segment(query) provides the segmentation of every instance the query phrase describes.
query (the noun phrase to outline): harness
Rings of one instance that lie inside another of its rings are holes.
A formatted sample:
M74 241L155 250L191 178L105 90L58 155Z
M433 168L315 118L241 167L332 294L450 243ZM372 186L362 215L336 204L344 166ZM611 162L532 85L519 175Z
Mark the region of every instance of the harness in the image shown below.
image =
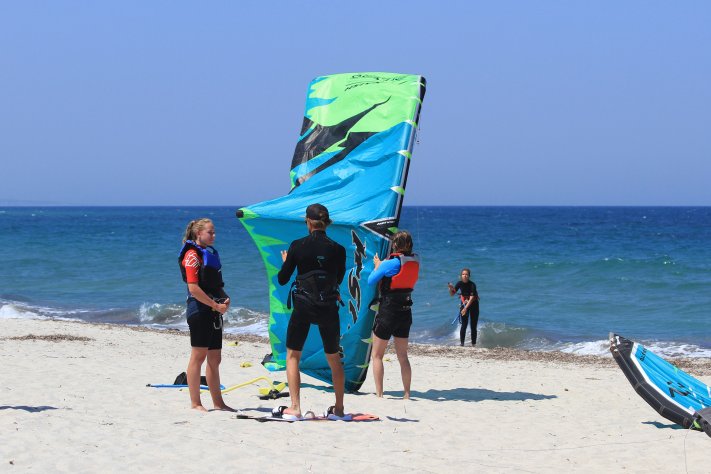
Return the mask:
M413 304L411 297L412 292L419 276L419 258L416 254L408 255L394 253L389 258L398 258L400 261L400 269L398 273L390 277L385 277L381 280L380 289L381 296L380 301L384 306L394 310L408 310Z
M466 296L460 293L459 295L460 299L460 307L463 308L467 303L470 297L474 299L474 301L478 301L479 299L478 293L474 289L472 294L468 296Z
M221 272L221 264L217 250L214 247L208 246L204 248L190 240L186 240L179 254L178 261L183 281L187 283L187 278L186 271L182 263L186 253L191 249L196 251L200 260L199 280L198 285L205 293L212 297L212 294L217 293L224 285Z
M291 309L292 298L301 300L311 305L321 307L329 306L338 301L343 305L339 295L338 285L334 276L323 270L315 270L301 275L297 275L290 289L287 301L287 308Z

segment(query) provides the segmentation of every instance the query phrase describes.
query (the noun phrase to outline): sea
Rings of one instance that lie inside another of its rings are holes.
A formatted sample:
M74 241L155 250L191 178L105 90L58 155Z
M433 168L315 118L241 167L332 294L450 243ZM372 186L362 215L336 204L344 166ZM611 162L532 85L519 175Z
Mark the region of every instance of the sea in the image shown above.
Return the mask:
M411 342L441 345L459 345L458 302L448 294L447 283L456 281L462 268L469 268L480 295L479 347L500 347L609 356L608 333L613 332L642 343L665 357L711 357L711 207L461 207L405 206L399 227L413 233L416 251L421 257L421 276L415 290ZM187 331L184 302L187 293L176 262L187 221L208 216L215 224L226 289L232 298L232 307L226 315L225 331L267 336L268 302L266 271L254 243L235 216L236 207L0 207L0 224L7 244L0 268L0 320L11 318L74 320Z

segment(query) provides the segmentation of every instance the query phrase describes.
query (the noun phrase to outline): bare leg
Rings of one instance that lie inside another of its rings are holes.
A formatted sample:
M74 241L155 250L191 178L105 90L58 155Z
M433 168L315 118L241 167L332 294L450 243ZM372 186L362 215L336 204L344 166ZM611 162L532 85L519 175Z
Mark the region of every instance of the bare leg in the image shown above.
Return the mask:
M187 370L187 379L191 402L191 408L200 411L207 411L203 406L201 402L200 391L200 377L202 364L207 356L208 350L207 346L204 348L192 347L191 354Z
M215 409L233 411L235 411L225 404L222 395L220 387L220 383L219 366L221 362L221 350L209 350L207 354L207 360L206 377L213 403Z
M371 363L373 367L373 371L377 397L383 397L383 386L384 374L383 357L389 341L378 338L374 333L372 336L373 344L371 355Z
M407 353L408 345L408 338L401 338L395 337L394 342L396 353L400 364L402 381L403 381L404 393L403 399L410 399L411 374L411 367Z
M344 417L344 388L345 378L343 366L342 367L340 356L337 352L333 354L325 354L332 374L332 379L335 395L335 403L334 414L340 417Z
M301 416L300 401L300 379L299 364L302 351L297 351L287 348L287 358L286 363L287 379L291 401L291 407L286 409L284 413Z

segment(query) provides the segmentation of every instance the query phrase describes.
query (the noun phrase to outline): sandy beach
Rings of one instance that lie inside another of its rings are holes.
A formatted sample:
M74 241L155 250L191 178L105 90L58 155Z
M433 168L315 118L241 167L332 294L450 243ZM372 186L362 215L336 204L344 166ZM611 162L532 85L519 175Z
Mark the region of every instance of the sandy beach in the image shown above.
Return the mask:
M376 398L371 374L359 394L346 395L346 411L377 414L379 422L331 422L263 423L235 418L234 413L213 411L204 415L189 409L187 391L150 388L146 384L170 383L185 369L190 351L187 333L62 321L5 319L0 340L0 357L4 382L0 391L0 464L2 472L170 472L174 471L201 472L241 467L249 472L394 472L400 469L421 472L672 472L707 472L711 441L704 433L687 431L663 419L637 395L611 358L585 357L563 354L412 345L413 400L403 400L397 360L393 354L386 355L384 399ZM227 387L259 377L285 382L284 372L269 373L259 363L270 348L264 338L244 336L223 347L222 382ZM262 380L224 395L227 404L256 416L289 399L259 400L257 389L268 385ZM303 376L302 407L320 413L332 403L332 393L325 383ZM685 370L707 383L711 382L711 360L678 361ZM203 395L207 408L211 407L208 394Z

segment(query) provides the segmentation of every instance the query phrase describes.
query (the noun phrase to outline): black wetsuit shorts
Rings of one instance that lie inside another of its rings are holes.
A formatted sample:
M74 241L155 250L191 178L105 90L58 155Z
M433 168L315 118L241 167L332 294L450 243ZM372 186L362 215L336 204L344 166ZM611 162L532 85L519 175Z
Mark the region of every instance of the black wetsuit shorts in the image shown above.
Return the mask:
M384 340L388 340L392 337L403 338L409 338L409 334L412 323L412 316L411 309L407 309L393 310L382 306L382 304L376 316L373 329L373 333L379 338Z
M209 307L199 302L193 297L188 297L187 302L187 321L190 331L191 347L206 348L210 350L218 350L222 348L222 327L220 315Z
M287 330L286 345L289 350L302 351L312 323L318 325L319 330L323 344L325 354L334 354L339 352L340 344L340 326L338 310L338 306L335 302L331 305L325 306L316 306L299 299L295 299L293 312L290 318Z

